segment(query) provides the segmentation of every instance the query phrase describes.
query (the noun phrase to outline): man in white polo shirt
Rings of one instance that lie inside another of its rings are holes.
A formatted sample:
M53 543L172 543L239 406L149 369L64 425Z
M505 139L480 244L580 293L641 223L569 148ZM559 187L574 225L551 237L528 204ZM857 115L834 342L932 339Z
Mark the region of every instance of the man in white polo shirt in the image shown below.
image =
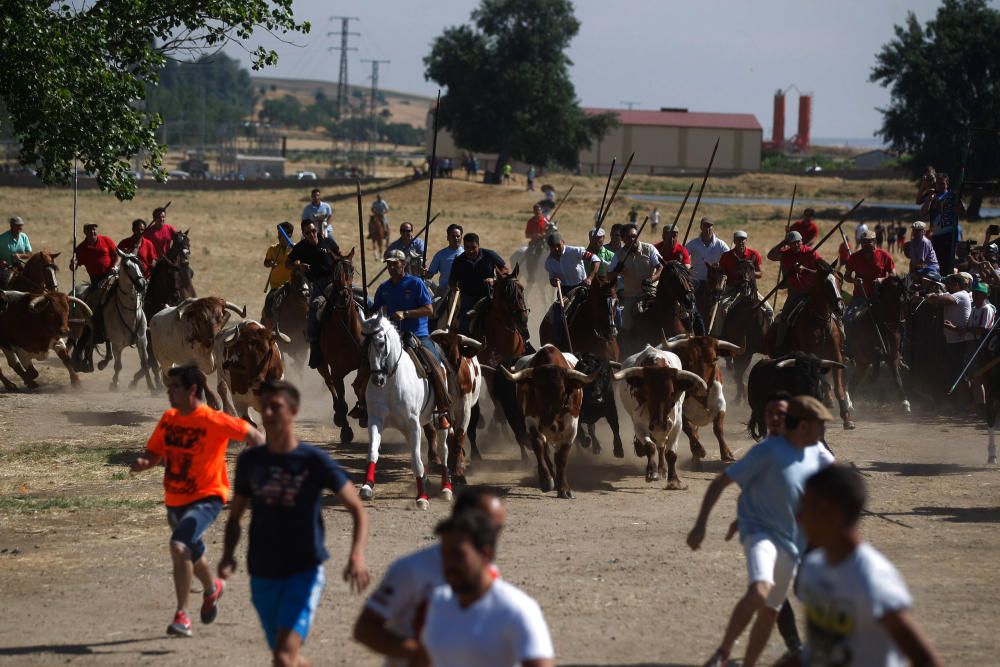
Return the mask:
M714 222L712 218L705 216L700 223L700 234L696 238L689 240L685 246L690 256L691 264L691 273L696 292L707 280L708 265L714 265L718 263L722 255L729 250L729 246L714 234Z

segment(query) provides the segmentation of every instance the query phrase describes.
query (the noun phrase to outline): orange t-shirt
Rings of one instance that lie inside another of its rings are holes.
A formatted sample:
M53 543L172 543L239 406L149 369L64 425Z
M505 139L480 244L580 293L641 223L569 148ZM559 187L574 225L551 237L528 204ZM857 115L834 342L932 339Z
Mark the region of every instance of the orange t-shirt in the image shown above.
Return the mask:
M172 507L179 507L210 496L217 496L225 502L229 499L230 488L225 457L229 440L244 440L248 434L249 424L243 420L215 410L203 404L188 415L182 415L175 409L167 410L161 418L147 444L147 450L164 459L165 471L164 475L165 505Z

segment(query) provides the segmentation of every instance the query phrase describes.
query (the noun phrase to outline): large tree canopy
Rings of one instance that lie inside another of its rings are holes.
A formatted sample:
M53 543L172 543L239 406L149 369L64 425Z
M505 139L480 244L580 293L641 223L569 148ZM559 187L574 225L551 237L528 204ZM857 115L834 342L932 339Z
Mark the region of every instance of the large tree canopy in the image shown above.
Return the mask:
M870 78L890 88L891 102L888 108L882 109L883 125L879 133L895 150L912 154L915 175L929 165L953 173L953 183L962 167L969 129L1000 129L1000 12L990 8L985 0L944 0L934 19L922 27L913 13L909 13L905 25L895 26L895 36L878 54ZM975 151L981 154L996 154L1000 148L994 132L975 133Z
M291 10L292 0L85 0L59 3L48 0L0 0L0 97L8 110L13 132L21 144L20 161L35 167L45 183L69 183L75 158L79 158L85 170L96 175L99 185L124 200L135 194L128 157L147 155L147 167L160 177L165 146L157 144L155 133L161 119L143 108L147 85L155 85L167 58L220 47L231 40L246 42L256 28L275 33L308 32L309 23L295 23ZM259 46L251 52L254 70L277 62L277 53Z
M577 166L579 151L604 134L615 122L611 116L588 117L580 107L568 71L571 63L564 51L580 28L569 0L481 0L481 5L472 14L473 25L450 27L434 41L430 54L425 57L425 76L448 89L441 102L439 123L451 132L458 145L473 151L498 153L501 162L508 157L539 165L555 163L571 168Z

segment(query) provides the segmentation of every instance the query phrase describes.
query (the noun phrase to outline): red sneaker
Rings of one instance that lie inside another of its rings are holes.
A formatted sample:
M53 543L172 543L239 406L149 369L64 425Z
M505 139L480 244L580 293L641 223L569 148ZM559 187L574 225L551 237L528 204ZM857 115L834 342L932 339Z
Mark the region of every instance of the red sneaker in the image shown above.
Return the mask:
M203 597L203 602L200 612L200 618L203 624L210 624L215 620L218 614L218 603L224 591L225 583L222 579L214 579L214 590L210 593L206 593Z
M192 626L189 618L184 610L180 610L176 612L173 622L167 627L167 634L188 637L192 637Z

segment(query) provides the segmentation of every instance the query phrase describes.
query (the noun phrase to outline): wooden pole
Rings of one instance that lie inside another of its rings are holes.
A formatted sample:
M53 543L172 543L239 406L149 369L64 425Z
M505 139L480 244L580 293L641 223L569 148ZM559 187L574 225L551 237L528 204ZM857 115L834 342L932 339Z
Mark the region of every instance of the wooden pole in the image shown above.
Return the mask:
M691 193L693 189L694 183L693 181L689 186L681 205L676 214L671 227L675 229L681 215L685 207Z
M450 330L460 298L460 288L457 287L452 293L452 301L450 305L445 330Z
M790 227L797 190L797 184L793 184L793 190L785 231L787 236ZM782 269L779 262L778 283L780 283L782 279ZM774 292L774 302L771 309L776 309L777 291Z
M430 224L431 224L442 214L439 212L432 217L429 222L425 224L422 228L415 233L414 238L419 237L421 233L428 229ZM370 287L388 268L384 266L375 276L371 281L366 284ZM426 244L425 247L426 250Z
M617 158L613 157L602 199L595 228L600 227L600 221L603 217L607 196L616 162Z
M626 175L635 156L635 151L630 156L617 182L610 198L595 228L601 227L615 199L619 189Z
M362 197L359 179L356 183L356 193L358 217L358 223L361 261L362 285L363 295L365 304L364 309L366 318L368 315L368 287L366 265L366 255L364 233L363 214Z
M567 343L568 352L573 355L573 348L569 328L568 320L566 316L566 306L562 291L561 282L557 277L556 282L556 286L562 322Z
M703 178L689 222L682 243L683 246L687 243L692 225L699 207L703 192L713 165L721 137L719 137L716 142Z
M433 138L432 143L431 167L430 171L427 204L426 208L424 234L424 248L421 260L422 266L426 266L426 256L428 243L429 229L431 218L431 212L434 180L437 169L436 160L436 152L439 124L439 116L441 100L440 89L437 94L437 99L434 111Z

